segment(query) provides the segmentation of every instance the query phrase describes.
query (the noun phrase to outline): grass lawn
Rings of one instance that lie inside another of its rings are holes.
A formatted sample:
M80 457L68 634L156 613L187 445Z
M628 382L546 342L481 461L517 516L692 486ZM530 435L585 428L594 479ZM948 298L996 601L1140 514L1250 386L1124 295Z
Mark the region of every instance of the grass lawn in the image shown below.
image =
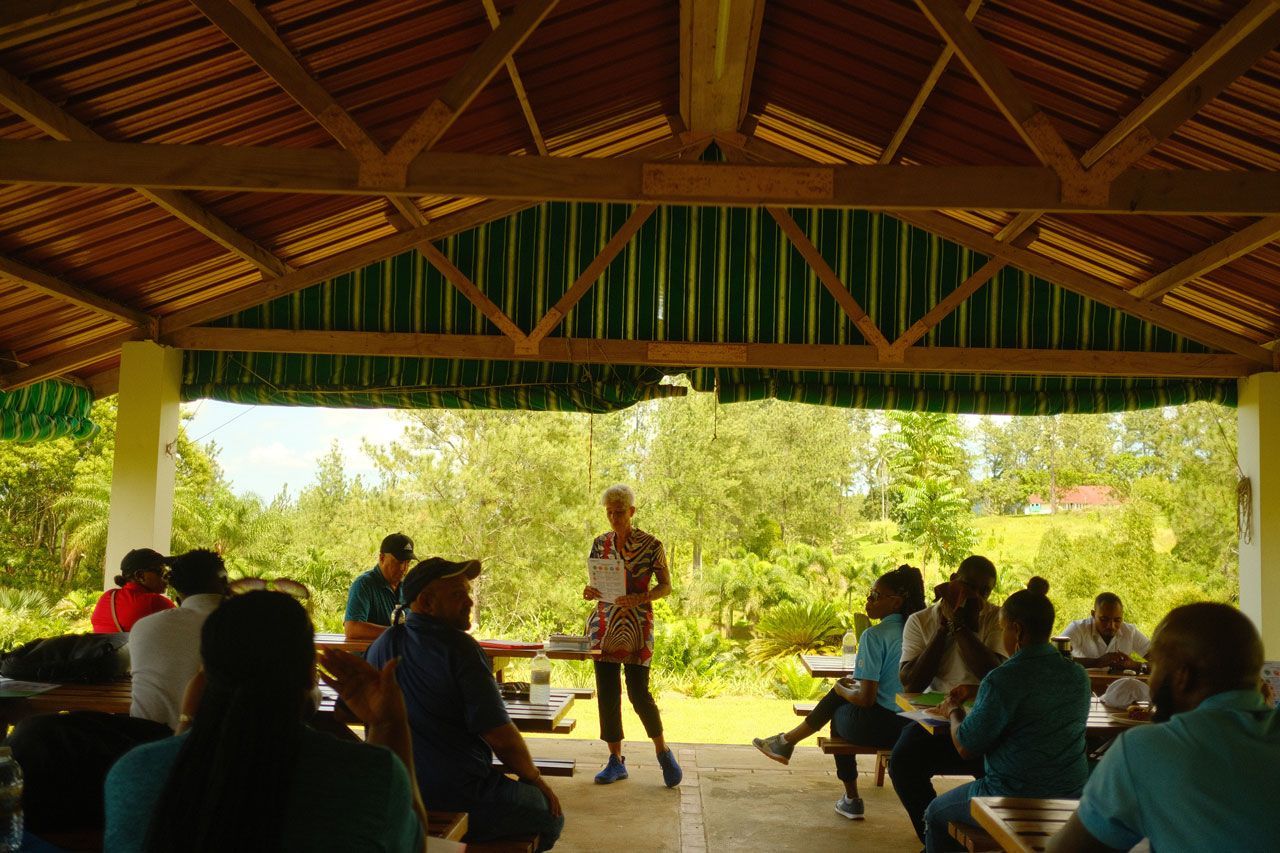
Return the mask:
M666 736L671 742L719 744L750 744L752 739L792 728L800 719L792 713L790 700L736 696L712 698L691 698L678 693L664 693L657 697ZM599 736L599 718L595 699L578 699L569 713L578 722L570 738L596 740ZM626 738L632 740L645 738L643 726L624 696L623 701L623 725Z

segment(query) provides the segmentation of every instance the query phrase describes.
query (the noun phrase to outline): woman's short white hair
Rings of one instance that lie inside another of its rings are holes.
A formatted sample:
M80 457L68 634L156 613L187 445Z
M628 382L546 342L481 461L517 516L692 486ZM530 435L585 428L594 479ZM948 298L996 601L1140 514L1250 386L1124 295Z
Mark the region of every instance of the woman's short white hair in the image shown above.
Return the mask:
M601 504L606 507L613 505L622 505L629 508L635 506L635 496L633 490L628 486L624 484L615 484L604 490L601 500Z

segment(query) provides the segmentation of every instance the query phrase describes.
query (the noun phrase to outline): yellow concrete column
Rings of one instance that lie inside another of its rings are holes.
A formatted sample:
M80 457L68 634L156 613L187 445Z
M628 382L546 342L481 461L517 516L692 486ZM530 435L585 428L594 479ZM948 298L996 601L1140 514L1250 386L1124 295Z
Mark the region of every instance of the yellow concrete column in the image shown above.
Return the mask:
M1280 659L1280 372L1258 373L1239 382L1238 418L1239 422L1238 457L1241 468L1252 484L1252 521L1249 542L1242 538L1239 547L1240 607L1259 626L1270 660Z
M119 375L118 414L103 589L112 588L122 558L130 549L146 547L168 554L170 549L176 467L176 440L178 434L182 351L150 342L132 342L124 344Z

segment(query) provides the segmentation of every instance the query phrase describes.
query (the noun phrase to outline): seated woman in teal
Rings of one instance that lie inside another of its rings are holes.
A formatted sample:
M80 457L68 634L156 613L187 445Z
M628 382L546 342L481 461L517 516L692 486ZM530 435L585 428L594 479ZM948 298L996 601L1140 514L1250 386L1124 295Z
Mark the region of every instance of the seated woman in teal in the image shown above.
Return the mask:
M303 606L283 592L254 591L229 599L210 614L201 631L202 670L187 689L178 735L137 747L120 758L106 777L104 849L110 853L140 851L323 850L415 851L424 849L424 810L412 779L407 717L392 665L379 673L363 661L332 649L324 655L328 681L369 727L371 744L342 740L305 726L316 675L313 628Z
M862 633L853 678L839 680L804 720L791 731L753 740L753 745L771 759L787 764L797 743L817 732L830 721L835 734L859 745L888 749L894 746L907 720L897 715L895 696L902 689L899 676L903 628L906 618L925 606L921 570L908 565L903 565L878 579L866 599L866 614L880 622ZM837 775L844 785L845 793L835 804L836 812L852 820L864 818L864 805L858 793L856 759L851 755L835 755Z
M1088 776L1085 749L1085 730L1091 702L1090 679L1084 668L1061 655L1049 641L1055 618L1054 607L1047 597L1048 582L1032 577L1027 589L1012 594L999 611L1004 643L1010 657L983 678L971 710L966 714L963 706L949 697L938 709L950 719L950 733L957 751L965 758L984 756L985 777L938 795L925 812L925 851L964 850L949 837L949 822L975 823L970 811L970 799L975 796L1078 798Z

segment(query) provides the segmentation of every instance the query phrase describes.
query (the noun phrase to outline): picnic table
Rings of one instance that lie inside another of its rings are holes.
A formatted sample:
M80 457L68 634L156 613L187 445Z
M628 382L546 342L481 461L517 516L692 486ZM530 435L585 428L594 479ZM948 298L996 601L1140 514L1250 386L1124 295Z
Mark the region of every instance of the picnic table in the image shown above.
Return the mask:
M542 647L540 643L523 643L495 640L478 640L479 645L490 661L492 671L496 680L501 683L504 679L504 671L509 660L514 658L532 659ZM600 649L546 649L546 656L552 660L596 660L600 655Z
M803 667L810 676L821 678L833 678L837 679L853 675L853 667L845 665L843 656L835 656L815 654L800 654L799 658Z
M1079 800L999 797L974 797L971 802L971 814L981 827L987 831L1006 853L1031 853L1045 849L1049 838L1061 829L1076 810Z
M468 832L468 814L464 812L449 812L428 810L427 834L432 837L453 841L461 841Z
M1093 696L1086 724L1086 737L1108 739L1116 736L1126 729L1143 723L1130 722L1120 718L1100 702L1097 697ZM923 694L903 692L895 695L895 702L905 711L930 710L927 706L919 705L915 700ZM939 716L934 724L927 720L916 720L920 725L931 733L940 725L948 725L947 721Z
M354 653L364 653L373 642L369 640L355 639L348 640L342 633L315 633L315 643L317 650L331 649L339 649Z

